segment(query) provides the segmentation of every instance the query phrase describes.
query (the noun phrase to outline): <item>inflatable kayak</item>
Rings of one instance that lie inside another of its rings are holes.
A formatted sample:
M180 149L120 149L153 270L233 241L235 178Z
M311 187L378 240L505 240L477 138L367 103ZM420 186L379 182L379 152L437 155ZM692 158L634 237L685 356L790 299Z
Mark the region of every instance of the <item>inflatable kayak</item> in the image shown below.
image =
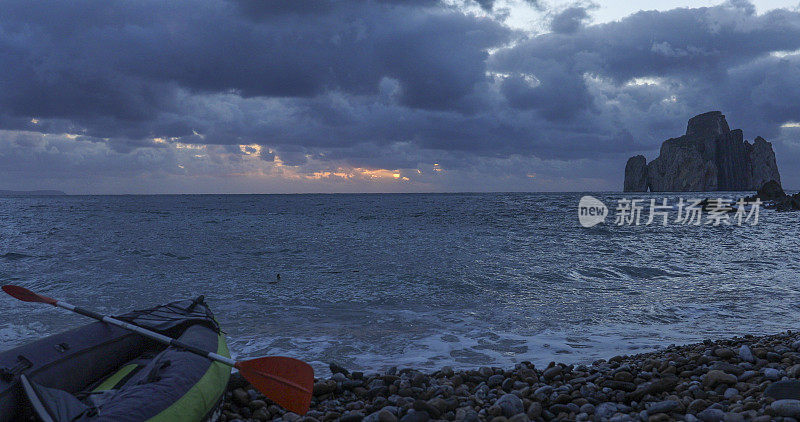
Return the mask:
M84 422L115 421L199 421L216 420L230 374L230 367L186 351L162 345L133 332L101 322L95 322L69 331L51 336L11 350L0 352L0 422L38 418L43 420ZM116 318L178 339L182 342L229 357L226 340L202 296L198 299L175 302L149 309L131 312Z

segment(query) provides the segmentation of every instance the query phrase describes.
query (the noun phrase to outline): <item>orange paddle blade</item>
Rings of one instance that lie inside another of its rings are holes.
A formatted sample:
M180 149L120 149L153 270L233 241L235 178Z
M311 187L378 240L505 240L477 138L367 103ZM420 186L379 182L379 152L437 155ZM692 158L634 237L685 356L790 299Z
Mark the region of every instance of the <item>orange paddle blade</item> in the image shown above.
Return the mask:
M3 285L2 290L11 296L19 300L29 302L34 302L45 303L55 305L57 301L51 298L37 294L29 290L19 286L13 285Z
M240 371L244 378L267 397L283 407L300 415L304 415L309 409L313 391L314 375L313 369L309 364L293 358L274 356L236 362L235 367Z

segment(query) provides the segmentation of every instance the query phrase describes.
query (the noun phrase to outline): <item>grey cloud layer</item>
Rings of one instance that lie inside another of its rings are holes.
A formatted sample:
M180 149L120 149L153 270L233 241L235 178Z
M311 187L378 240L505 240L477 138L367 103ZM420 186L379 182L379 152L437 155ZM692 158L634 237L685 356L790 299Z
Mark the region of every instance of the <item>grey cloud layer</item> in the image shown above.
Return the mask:
M78 141L104 143L123 158L154 146L153 137L195 144L261 144L268 162L277 154L284 164L301 166L327 162L374 168L413 168L422 162L440 161L465 171L503 171L501 166L484 166L486 160L509 160L509 165L526 156L534 167L546 161L599 160L597 165L574 170L576 179L601 178L611 187L622 177L609 171L631 153L656 149L662 139L681 134L688 116L718 108L751 139L758 134L775 141L779 157L800 157L796 143L782 143L781 123L800 120L800 60L796 54L769 54L800 49L800 13L779 9L757 16L749 3L737 1L710 8L641 12L617 22L588 26L587 6L575 5L551 16L551 33L536 35L513 31L496 18L475 16L433 0L401 1L224 1L128 2L89 0L69 1L0 1L0 129L55 133L83 134ZM153 159L152 167L176 165L173 159ZM479 1L481 9L491 11L494 1ZM800 185L800 173L783 178Z

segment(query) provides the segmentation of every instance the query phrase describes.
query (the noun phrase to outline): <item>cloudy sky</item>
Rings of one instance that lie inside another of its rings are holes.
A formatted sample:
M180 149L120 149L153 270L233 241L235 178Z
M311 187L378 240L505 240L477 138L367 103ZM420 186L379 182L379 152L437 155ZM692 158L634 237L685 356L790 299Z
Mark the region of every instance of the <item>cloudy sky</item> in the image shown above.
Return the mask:
M689 117L710 110L722 110L732 128L741 128L749 141L759 135L773 143L785 188L800 189L800 77L800 10L796 1L651 1L643 12L626 0L572 2L561 0L140 0L83 0L67 1L0 0L0 189L59 189L72 193L218 193L621 190L626 158L640 153L652 160L664 138L682 135Z

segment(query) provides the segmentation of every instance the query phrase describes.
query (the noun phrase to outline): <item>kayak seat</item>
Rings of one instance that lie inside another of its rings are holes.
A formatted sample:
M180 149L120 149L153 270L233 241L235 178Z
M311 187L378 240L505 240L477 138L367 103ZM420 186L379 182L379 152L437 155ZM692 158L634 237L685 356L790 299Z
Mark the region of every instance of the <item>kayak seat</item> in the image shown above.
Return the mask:
M131 363L124 366L101 382L98 386L91 390L91 393L96 393L104 391L119 389L123 385L139 371L145 366L141 363Z
M184 350L168 347L155 355L151 355L146 359L137 359L121 367L93 389L81 400L66 391L34 385L35 397L27 396L42 402L41 408L56 422L94 422L199 420L210 409L214 408L226 385L230 371L228 367ZM187 328L180 339L187 343L228 355L223 336L201 324Z

